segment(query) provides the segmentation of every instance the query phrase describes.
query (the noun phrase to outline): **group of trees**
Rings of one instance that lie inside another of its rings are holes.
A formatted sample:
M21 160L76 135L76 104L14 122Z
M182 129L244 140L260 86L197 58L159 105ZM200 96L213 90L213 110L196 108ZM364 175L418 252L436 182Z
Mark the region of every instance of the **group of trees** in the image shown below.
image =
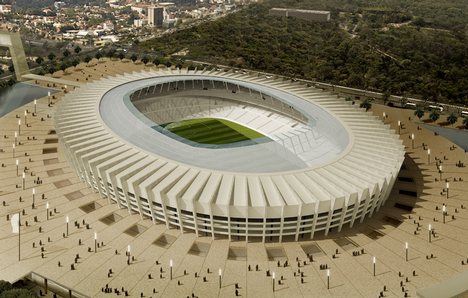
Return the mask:
M18 288L6 281L2 280L0 280L0 298L35 298L39 297L27 289L23 288Z
M99 50L92 54L90 53L84 56L79 57L82 50L78 45L73 50L74 54L73 56L71 50L65 49L62 54L61 58L57 58L56 54L52 53L52 52L47 55L46 59L39 57L34 61L41 66L40 74L50 73L51 74L59 70L64 70L71 66L76 66L82 62L89 63L94 58L98 60L104 57L111 58L117 58L121 60L125 59L129 59L133 62L140 60L143 64L151 63L158 65L162 64L168 67L174 65L180 68L186 65L182 59L174 58L165 58L158 55L143 54L141 55L134 53L128 54L122 51L116 51L113 47L106 50Z
M446 120L448 124L453 125L458 121L458 116L454 113L452 113L447 116ZM436 122L440 117L440 113L436 110L432 110L429 115L428 117L432 122ZM425 113L425 111L421 108L419 107L415 110L414 115L420 119L424 117ZM463 118L462 123L465 128L468 128L468 116L464 117Z
M428 22L431 21L435 27L439 26L437 22L426 16L424 9L430 10L430 15L439 10L443 12L450 9L432 0L421 0L422 4L399 0L385 1L387 7L377 7L385 2L367 0L357 1L332 0L308 1L288 1L271 0L262 4L254 4L243 10L220 19L145 42L139 45L143 50L157 49L167 56L185 49L188 54L185 58L236 67L256 69L288 76L316 80L353 87L395 94L419 97L436 101L447 101L460 104L468 103L468 73L465 68L468 63L468 39L465 32L458 29L461 24L468 25L468 13L466 19L458 18L456 24L448 30L437 28L423 28L411 24L399 27L376 28L366 16L373 14L379 16L393 14L397 15L396 19L406 20L414 15L404 17L410 5ZM324 23L314 23L292 18L269 16L268 9L274 6L325 9L332 10L332 21ZM355 14L363 14L354 21L358 23L356 34L352 35L340 25L338 12L347 9ZM468 7L468 2L464 3L460 0L452 0L458 4L453 7ZM376 9L362 9L367 6Z

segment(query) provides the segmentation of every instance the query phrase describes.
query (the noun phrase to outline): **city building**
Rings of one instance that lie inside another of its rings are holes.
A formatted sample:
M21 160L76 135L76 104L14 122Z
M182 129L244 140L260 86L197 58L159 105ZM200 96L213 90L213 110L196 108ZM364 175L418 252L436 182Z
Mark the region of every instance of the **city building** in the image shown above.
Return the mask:
M154 6L148 8L148 25L156 27L162 27L165 17L166 13L164 7Z

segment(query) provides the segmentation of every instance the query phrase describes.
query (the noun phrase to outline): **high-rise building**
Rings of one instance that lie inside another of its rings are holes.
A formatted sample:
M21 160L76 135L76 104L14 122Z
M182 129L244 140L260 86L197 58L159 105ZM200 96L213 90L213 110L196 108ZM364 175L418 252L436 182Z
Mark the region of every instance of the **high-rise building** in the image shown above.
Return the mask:
M165 8L163 7L154 7L154 6L148 8L148 23L150 26L161 27L162 27L165 16Z

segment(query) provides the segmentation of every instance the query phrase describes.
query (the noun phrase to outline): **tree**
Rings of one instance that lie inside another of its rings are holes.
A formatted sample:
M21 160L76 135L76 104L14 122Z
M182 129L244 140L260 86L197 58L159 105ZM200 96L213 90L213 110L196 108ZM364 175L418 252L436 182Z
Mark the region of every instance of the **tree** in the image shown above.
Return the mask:
M365 100L360 104L360 108L364 108L366 111L367 112L372 106L372 104L368 101L370 100L365 99L367 100Z
M55 68L54 65L51 65L48 70L49 73L52 74L55 72Z
M107 57L108 57L112 59L115 55L115 52L117 52L113 49L111 49L106 53Z
M430 113L429 118L434 122L438 120L440 116L439 112L438 112L435 110L434 110Z
M463 123L464 127L468 129L468 116L466 116L465 118L464 116Z
M149 58L146 56L145 56L140 60L145 64L147 64L149 62Z
M134 63L138 58L139 57L135 54L132 54L130 58Z
M39 58L36 58L35 62L40 65L40 63L41 65L44 60L42 57L37 57Z
M75 68L80 62L80 59L79 58L75 58L72 62L72 64Z
M419 108L417 108L417 109L414 113L414 115L418 117L420 120L424 115L425 113L423 109Z
M67 63L63 62L65 63L63 63L60 65L60 69L63 71L66 71L64 70L68 67Z
M122 60L125 58L125 54L123 52L119 52L118 57L121 61Z
M88 63L90 62L92 58L90 56L86 56L84 59L85 62Z
M63 56L66 58L70 56L71 52L67 49L65 49L64 53L63 51Z
M457 122L458 118L454 113L451 113L447 118L447 122L451 125L455 124Z
M99 51L95 54L95 57L98 61L102 56L102 55Z
M56 56L55 55L54 53L49 53L48 58L50 61L54 60Z
M156 57L157 58L154 58L152 62L153 62L153 64L157 66L158 65L162 62L161 61L160 59Z
M77 54L79 54L81 51L82 50L81 47L77 46L74 48L74 52Z
M14 66L15 65L10 65L8 68L9 72L13 73L15 71Z

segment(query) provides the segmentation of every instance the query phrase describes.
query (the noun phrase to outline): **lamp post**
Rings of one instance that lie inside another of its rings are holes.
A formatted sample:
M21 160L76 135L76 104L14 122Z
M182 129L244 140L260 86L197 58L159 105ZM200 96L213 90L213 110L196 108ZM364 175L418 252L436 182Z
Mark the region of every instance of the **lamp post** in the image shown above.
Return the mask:
M407 263L408 261L408 251L409 247L408 242L405 242L405 259Z
M20 135L21 131L21 119L18 119L18 135Z
M428 166L430 163L430 158L431 150L429 149L427 149L428 161Z
M35 209L35 188L33 188L32 191L32 209Z
M272 275L272 287L274 293L275 291L275 272L273 272Z
M16 174L18 177L19 173L19 161L20 160L16 159Z
M66 219L66 235L68 238L69 234L69 217L67 214Z
M431 243L432 228L432 225L430 224L428 225L429 237L429 243Z
M400 135L401 133L401 121L398 121L398 131Z
M374 256L372 260L373 262L373 276L376 276L376 257Z
M172 280L172 275L173 265L173 261L171 258L169 263L170 267L170 280Z
M16 131L14 133L15 145L16 147L17 143L18 133Z
M25 172L23 172L22 175L22 188L24 191L25 187Z
M439 180L442 180L442 165L439 165Z
M46 219L49 220L49 202L46 202Z
M384 111L382 115L383 117L383 121L385 124L386 114Z
M24 114L24 123L27 127L27 112L25 109Z
M34 102L34 114L38 113L37 112L37 99L35 99Z
M446 197L448 200L449 196L449 182L446 182Z
M218 272L219 278L219 288L221 288L222 278L222 270L220 267Z
M51 95L50 91L48 91L48 106L50 105L50 101L51 97L50 99Z
M127 260L127 264L130 265L131 259L131 247L129 244L127 247L127 258L128 256Z
M327 289L330 289L330 269L327 269L327 273L326 271L327 275Z
M16 146L13 142L12 146L13 158L15 157L15 148Z
M94 248L95 246L94 252L97 253L97 232L94 232Z
M442 208L443 214L443 222L445 225L446 219L445 221L446 215L446 207L445 204Z
M412 144L412 149L414 149L414 141L415 137L414 133L411 134Z

